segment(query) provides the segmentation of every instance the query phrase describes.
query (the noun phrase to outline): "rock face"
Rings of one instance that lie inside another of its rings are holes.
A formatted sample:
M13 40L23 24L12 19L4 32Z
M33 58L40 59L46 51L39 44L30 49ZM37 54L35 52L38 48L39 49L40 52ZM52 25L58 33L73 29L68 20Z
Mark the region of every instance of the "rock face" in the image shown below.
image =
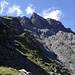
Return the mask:
M6 26L6 25L1 22L0 23L0 66L7 66L11 67L9 66L16 68L20 68L24 66L20 64L24 61L21 60L22 57L20 53L15 50L15 46L13 41L14 39L13 38L13 34L10 30L10 28ZM16 59L19 57L21 59ZM14 63L15 63L15 64L14 65Z
M46 42L46 44L45 44L48 48L49 49L53 51L53 52L57 54L59 60L62 62L68 67L74 70L75 70L74 66L75 64L74 58L75 52L74 53L75 49L75 43L74 45L75 41L74 42L75 38L75 35L73 33L69 33L61 31L60 31L55 35L53 35L47 38L45 38L43 42Z
M5 17L0 17L0 21L1 21L7 25L10 29L11 32L15 34L19 34L23 32L23 28L20 23L20 22L16 17L12 17L4 16Z

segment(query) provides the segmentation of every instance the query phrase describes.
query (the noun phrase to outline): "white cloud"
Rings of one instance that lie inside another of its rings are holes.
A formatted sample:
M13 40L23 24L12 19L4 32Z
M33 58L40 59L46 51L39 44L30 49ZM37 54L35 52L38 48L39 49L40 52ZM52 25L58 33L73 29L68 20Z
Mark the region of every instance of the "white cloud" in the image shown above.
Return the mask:
M42 13L42 16L45 18L51 18L56 20L60 20L60 18L61 18L63 14L61 10L56 10L55 8L55 10L51 8L50 8L46 10L45 9Z
M4 0L1 2L0 3L0 14L2 14L4 10L4 8L10 3L8 2L7 2Z
M30 4L25 10L27 15L32 14L34 11L35 13L35 6L34 8L32 4Z
M16 13L17 16L23 15L23 13L21 9L20 10L20 6L16 5L12 5L14 6L8 8L7 14L11 14L12 15Z

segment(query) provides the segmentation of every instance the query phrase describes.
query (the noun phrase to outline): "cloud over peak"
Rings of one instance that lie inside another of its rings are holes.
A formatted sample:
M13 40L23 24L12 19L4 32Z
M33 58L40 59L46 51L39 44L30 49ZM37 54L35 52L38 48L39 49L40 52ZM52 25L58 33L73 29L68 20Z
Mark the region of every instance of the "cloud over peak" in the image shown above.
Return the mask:
M35 13L35 6L34 8L32 4L30 4L25 10L27 15L29 15L33 13L34 11Z
M61 10L55 9L55 10L50 8L46 10L45 9L42 13L42 16L45 18L51 18L56 20L60 20L60 18L61 18L63 14Z
M18 16L22 15L23 12L22 11L20 8L21 7L17 5L13 5L13 6L8 8L7 14L12 14L10 15L15 14Z
M34 11L35 13L35 6L34 8L33 4L30 4L26 7L28 8L23 9L26 11L21 10L20 5L12 4L14 5L10 6L10 3L4 0L2 0L0 3L0 14L4 14L2 13L6 10L6 13L5 11L5 14L13 16L15 15L16 16L23 16L25 11L26 13L26 15L31 15ZM42 11L40 15L40 11L39 13L37 12L39 15L45 18L50 18L58 20L60 20L63 15L62 11L58 9L57 9L54 7L50 8L47 9ZM7 6L9 7L6 7ZM7 10L6 9L7 9L9 10Z
M0 13L1 15L4 11L4 8L10 3L4 0L0 2Z

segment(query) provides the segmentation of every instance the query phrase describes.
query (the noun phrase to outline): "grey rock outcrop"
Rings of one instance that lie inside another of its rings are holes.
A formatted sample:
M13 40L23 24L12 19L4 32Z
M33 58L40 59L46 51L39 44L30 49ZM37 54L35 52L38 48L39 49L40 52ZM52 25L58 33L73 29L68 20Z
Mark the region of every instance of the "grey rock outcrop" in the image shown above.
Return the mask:
M2 22L9 27L11 32L15 34L19 34L23 32L23 28L20 23L20 21L16 18L18 17L9 17L11 16L7 17L9 16L3 16L5 17L0 17L0 21Z

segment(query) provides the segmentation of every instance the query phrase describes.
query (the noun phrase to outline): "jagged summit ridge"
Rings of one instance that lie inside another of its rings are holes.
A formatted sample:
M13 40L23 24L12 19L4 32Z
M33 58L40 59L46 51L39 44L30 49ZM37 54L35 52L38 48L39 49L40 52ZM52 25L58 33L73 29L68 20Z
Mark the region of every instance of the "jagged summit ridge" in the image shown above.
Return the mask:
M21 21L20 22L23 27L26 28L32 31L35 31L35 33L38 32L40 35L42 32L41 31L45 31L46 32L47 31L47 33L48 35L53 35L56 34L57 32L59 32L59 31L64 31L64 32L71 32L71 33L74 33L70 28L65 28L64 25L60 21L56 21L57 20L51 19L52 18L45 19L36 13L33 13L32 16L30 18L27 18L26 17L24 18L22 17ZM44 29L46 29L44 30ZM45 30L47 30L45 31Z
M45 19L37 14L35 13L34 12L30 18L31 22L33 23L35 27L39 28L43 28L41 29L46 28L48 28L46 27L50 28L50 26L46 19Z

